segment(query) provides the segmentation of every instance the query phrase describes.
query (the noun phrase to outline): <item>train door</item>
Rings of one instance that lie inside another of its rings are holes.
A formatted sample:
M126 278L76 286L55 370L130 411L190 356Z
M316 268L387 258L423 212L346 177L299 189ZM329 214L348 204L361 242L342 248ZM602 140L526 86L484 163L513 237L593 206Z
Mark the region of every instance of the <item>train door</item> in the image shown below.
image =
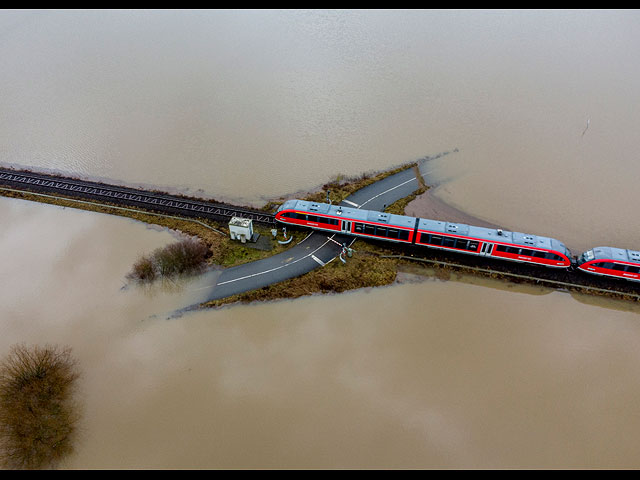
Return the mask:
M351 233L351 221L342 220L341 232L344 233Z
M487 256L491 256L493 250L494 244L485 242L482 246L480 253L480 255Z

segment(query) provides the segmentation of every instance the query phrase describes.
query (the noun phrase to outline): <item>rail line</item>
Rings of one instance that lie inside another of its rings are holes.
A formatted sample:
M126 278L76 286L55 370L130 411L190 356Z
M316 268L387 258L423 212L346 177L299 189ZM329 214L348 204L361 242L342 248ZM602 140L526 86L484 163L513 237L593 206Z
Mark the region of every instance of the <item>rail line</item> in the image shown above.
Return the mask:
M98 201L109 201L112 205L103 205L113 208L122 208L113 205L134 206L142 206L148 214L154 211L160 215L174 213L186 217L197 217L223 221L235 216L251 219L256 222L272 226L276 224L275 215L261 211L240 207L131 188L58 176L0 168L0 184L15 187L0 190L9 190L45 196L49 194L61 192L69 196L71 200L82 202L74 196L92 200L94 204ZM394 258L433 264L474 271L483 274L498 274L516 280L546 284L553 287L579 290L622 297L635 301L640 301L640 296L635 288L604 279L596 283L595 279L582 279L569 272L554 272L550 273L520 268L517 274L507 265L489 269L487 265L479 265L469 260L460 262L450 259L428 259L419 255L384 255L388 258Z
M40 193L57 193L61 192L71 196L106 201L122 205L129 205L142 206L147 209L167 213L176 213L186 216L207 218L224 221L234 216L251 219L255 222L270 225L275 225L275 216L269 213L236 206L205 201L113 185L29 172L0 169L0 183L31 192Z
M400 254L394 255L381 255L380 258L390 258L401 259L414 262L426 263L443 267L450 267L458 270L467 271L471 271L483 274L496 275L505 277L515 280L520 280L529 283L533 283L558 289L577 290L584 292L590 292L608 295L635 301L640 301L640 295L633 291L628 290L624 291L622 285L617 289L613 287L607 288L607 286L597 286L581 282L575 277L571 281L551 278L545 274L551 272L538 272L538 275L527 275L513 272L509 270L508 265L504 265L499 269L477 266L449 261L412 256Z

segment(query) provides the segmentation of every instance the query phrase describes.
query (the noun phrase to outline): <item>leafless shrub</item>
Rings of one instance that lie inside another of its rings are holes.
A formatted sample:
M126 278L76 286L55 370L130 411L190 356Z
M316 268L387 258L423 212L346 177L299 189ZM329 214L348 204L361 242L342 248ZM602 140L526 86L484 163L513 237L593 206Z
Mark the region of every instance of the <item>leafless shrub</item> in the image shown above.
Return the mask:
M4 467L15 469L37 469L54 467L67 455L72 452L75 426L79 418L78 406L73 399L74 386L78 375L76 362L71 356L70 348L61 349L55 346L35 347L29 348L24 345L15 345L0 365L0 460Z
M194 272L203 268L210 253L208 246L199 240L194 238L188 238L161 248L157 249L149 256L142 256L134 265L131 272L127 276L128 278L144 282L152 281L158 276L165 276L165 277Z
M129 278L136 279L142 281L152 281L155 279L156 275L155 267L151 258L145 255L138 259L133 266L132 271L128 275Z

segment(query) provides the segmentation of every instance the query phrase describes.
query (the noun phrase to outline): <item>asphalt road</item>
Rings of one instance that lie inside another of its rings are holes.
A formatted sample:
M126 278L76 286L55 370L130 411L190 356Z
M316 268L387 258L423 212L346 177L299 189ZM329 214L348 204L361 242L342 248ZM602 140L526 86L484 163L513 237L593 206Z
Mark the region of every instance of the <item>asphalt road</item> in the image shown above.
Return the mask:
M302 275L316 268L320 268L337 257L341 253L343 243L351 244L357 237L346 235L315 231L311 231L310 235L293 247L286 251L268 258L224 270L208 296L208 300L215 300L256 289ZM344 206L382 211L387 206L411 194L418 189L419 185L414 169L410 168L392 175L359 190L340 203ZM425 162L420 163L421 171Z

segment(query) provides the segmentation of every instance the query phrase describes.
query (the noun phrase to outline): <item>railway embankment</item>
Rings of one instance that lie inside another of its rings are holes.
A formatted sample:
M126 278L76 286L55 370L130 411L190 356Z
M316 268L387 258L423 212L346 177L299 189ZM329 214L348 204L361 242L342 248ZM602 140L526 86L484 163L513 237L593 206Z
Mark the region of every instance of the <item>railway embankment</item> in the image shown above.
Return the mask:
M527 284L547 287L553 289L638 302L640 297L637 285L618 280L584 275L577 272L544 268L419 248L400 247L386 243L359 240L353 246L353 255L344 262L334 261L299 276L205 302L200 308L213 308L231 304L291 298L315 294L338 293L350 290L388 285L398 281L399 273L407 272L441 280L454 280L462 275L470 275L511 284ZM44 184L18 185L5 181L0 174L0 195L118 215L161 226L200 238L210 250L209 265L217 267L235 267L271 257L285 251L304 240L308 234L307 230L289 229L288 234L294 238L289 244L283 245L271 238L271 249L261 250L229 240L226 223L213 216L198 216L191 206L191 215L182 215L179 203L143 205L134 197L110 198L86 197L87 193L70 190L53 191ZM313 192L295 196L314 201L326 201L328 191L333 204L355 197L367 187L409 169L414 169L418 181L412 193L387 206L385 210L393 213L445 218L481 226L487 223L456 210L430 194L429 187L420 174L418 163L409 163L388 171L348 178L336 177ZM194 204L211 202L199 198L171 196L163 192L132 192L128 189L127 195L152 193L168 200L184 200ZM253 211L268 217L285 198L281 198ZM239 208L232 205L215 204L218 209L212 215L231 214ZM262 236L270 237L272 225L267 221L255 227Z
M212 204L207 200L191 197L179 197L156 191L151 192L59 176L46 175L34 172L0 169L0 195L66 207L122 216L151 224L159 225L186 235L200 238L209 248L208 265L214 268L230 268L256 262L283 253L306 238L309 232L305 230L289 229L287 237L293 240L287 244L282 244L271 237L273 226L269 221L256 224L254 229L270 248L254 248L251 243L243 244L229 239L227 223L218 218L228 218L237 213L250 212L267 217L273 217L272 213L285 199L273 200L260 209L218 203ZM388 284L394 280L396 271L391 260L380 260L375 267L371 264L366 275L362 275L362 259L357 258L345 268L337 268L337 262L327 264L327 268L312 271L301 279L292 279L290 284L282 283L222 300L215 304L226 304L237 301L265 300L297 296L315 293L338 292L358 288ZM386 171L362 174L356 177L336 176L316 190L299 196L312 200L324 201L328 191L332 201L338 203L358 190L413 167L416 163L408 163ZM180 204L188 201L190 205L204 204L208 207L219 209L208 217L196 215L191 206L187 214Z

